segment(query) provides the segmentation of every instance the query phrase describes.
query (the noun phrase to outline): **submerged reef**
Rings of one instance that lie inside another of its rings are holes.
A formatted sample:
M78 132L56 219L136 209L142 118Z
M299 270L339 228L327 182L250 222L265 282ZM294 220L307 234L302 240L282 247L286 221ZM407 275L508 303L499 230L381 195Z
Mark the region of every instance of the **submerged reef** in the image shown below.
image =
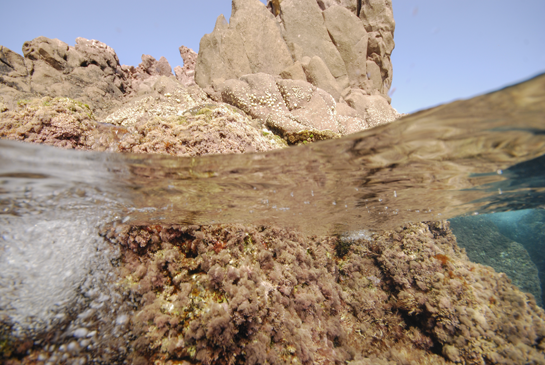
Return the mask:
M537 267L541 284L542 302L545 300L545 231L543 228L545 224L545 210L541 209L528 210L490 215L485 216L495 225L500 233L512 240L520 243L527 251L532 261Z
M467 254L471 261L492 267L499 272L505 273L513 282L518 287L525 292L531 293L534 297L538 305L543 306L542 301L542 293L537 266L533 263L529 253L522 244L510 239L501 233L498 228L488 216L470 216L468 217L459 217L450 220L452 230L457 237L458 245L466 250Z
M137 364L297 364L444 364L455 363L478 364L496 363L500 364L545 363L545 313L536 303L534 297L517 289L506 275L469 261L445 222L408 224L395 230L372 234L371 239L307 236L281 228L229 225L207 226L134 226L115 224L102 233L110 242L123 248L120 261L121 285L139 301L139 306L129 323L132 336L130 362Z

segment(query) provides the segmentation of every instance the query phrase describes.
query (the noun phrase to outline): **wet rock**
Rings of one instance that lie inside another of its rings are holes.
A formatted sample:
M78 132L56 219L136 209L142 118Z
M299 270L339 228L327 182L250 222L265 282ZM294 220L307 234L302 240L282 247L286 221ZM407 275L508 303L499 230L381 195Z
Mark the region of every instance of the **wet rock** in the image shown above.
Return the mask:
M451 226L460 246L466 249L467 254L471 261L492 267L498 272L504 272L522 291L533 294L538 305L542 306L542 295L538 273L538 270L525 249L520 243L511 240L499 232L495 224L484 216L480 217L459 217L451 220Z
M117 226L104 235L122 246L123 258L122 275L131 279L130 291L143 300L131 323L139 345L137 352L190 358L204 363L217 364L219 359L235 359L243 363L284 362L326 364L334 361L357 365L413 363L424 364L481 363L540 363L545 361L542 340L545 330L545 313L531 297L519 291L505 276L481 265L469 262L463 250L458 247L446 221L408 224L397 229L351 238L306 236L291 230L243 225L200 226Z
M285 147L286 143L273 135L264 135L260 127L255 125L245 114L225 104L202 103L207 100L201 89L187 90L183 88L172 94L168 93L160 94L164 89L165 81L178 82L170 77L161 76L154 85L156 89L150 95L133 98L104 119L97 120L88 106L72 99L47 97L20 102L16 110L11 110L0 113L0 137L9 139L50 145L63 148L100 151L166 154L181 156L195 156L208 154L253 152L266 151Z

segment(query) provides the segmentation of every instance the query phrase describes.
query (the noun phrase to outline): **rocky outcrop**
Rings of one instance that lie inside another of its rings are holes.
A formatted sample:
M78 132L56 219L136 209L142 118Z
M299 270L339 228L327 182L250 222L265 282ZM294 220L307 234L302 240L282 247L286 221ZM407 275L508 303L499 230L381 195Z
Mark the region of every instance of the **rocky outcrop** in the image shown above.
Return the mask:
M181 87L194 84L193 78L196 59L196 53L185 47L180 47L180 53L185 59L184 69L180 68L178 75L174 76L169 62L163 56L158 60L149 55L142 55L142 61L138 67L121 65L114 49L101 42L77 37L75 46L70 46L60 40L39 37L31 41L25 42L23 46L24 57L0 45L0 110L15 109L18 101L40 97L67 97L87 104L96 115L103 116L123 103L122 99L127 96L142 95L153 91L153 86L160 77L168 77L177 85Z
M197 93L185 92L185 99L178 99L179 94L170 94L168 84L171 79L163 76L154 84L154 91L144 97L137 97L116 110L105 119L96 118L88 105L72 99L61 97L53 98L49 97L37 98L20 102L18 108L0 113L0 138L50 145L63 148L83 150L160 154L180 156L195 156L211 154L255 152L261 152L285 147L285 142L272 135L266 135L244 114L232 107L221 103L211 103L203 104Z
M40 95L66 96L103 109L116 105L115 100L120 98L130 86L125 74L123 73L115 51L100 41L76 38L76 45L72 47L57 39L50 39L43 37L39 37L23 44L23 53L29 77L30 92Z
M195 70L197 58L197 53L191 49L184 46L179 47L179 51L184 63L183 67L178 66L174 68L174 70L177 80L181 82L183 85L188 86L195 84L194 75L195 77Z
M202 37L196 68L196 82L214 99L229 102L246 97L236 94L238 90L231 90L232 97L222 100L222 89L232 87L230 80L238 80L245 75L263 73L287 79L306 81L330 94L336 103L344 104L341 109L352 118L359 118L361 128L383 124L398 118L399 114L390 106L388 93L392 78L390 55L393 49L393 35L394 25L391 1L377 0L363 3L358 19L356 1L338 0L282 0L277 7L270 2L267 7L257 0L234 0L230 24L220 15L212 33ZM283 129L293 129L294 124L285 120ZM261 120L266 120L268 116L260 115ZM340 130L333 128L336 134Z
M225 80L237 78L244 75L261 72L276 75L294 63L286 44L283 39L280 29L274 17L259 0L234 0L231 24L228 24L223 15L219 15L213 32L204 36L201 40L199 54L197 60L195 77L197 84L208 92L214 94L209 89L213 84L214 80Z
M289 143L294 144L332 138L366 128L362 120L357 118L358 113L346 104L337 112L337 104L330 94L306 81L285 79L264 73L244 75L238 79L227 80L222 84L221 95L223 101L239 108L250 116L263 122L268 128L284 138Z

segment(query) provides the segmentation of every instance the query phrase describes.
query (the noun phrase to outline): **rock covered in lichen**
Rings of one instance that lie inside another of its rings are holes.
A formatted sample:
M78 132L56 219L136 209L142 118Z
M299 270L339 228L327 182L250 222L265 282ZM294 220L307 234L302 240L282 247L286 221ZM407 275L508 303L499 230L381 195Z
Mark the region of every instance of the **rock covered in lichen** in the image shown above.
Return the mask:
M46 98L19 101L18 110L9 110L0 114L0 136L9 139L46 144L64 148L118 152L148 153L167 154L181 156L195 156L209 154L254 152L270 150L285 147L285 142L269 133L265 133L242 113L234 108L224 104L212 103L202 104L170 102L171 96L162 96L162 98L145 97L134 102L112 114L106 121L120 124L104 123L104 119L97 121L90 109L86 104L67 98ZM140 110L137 120L127 119L127 115L135 115ZM145 109L146 105L153 105L153 109Z

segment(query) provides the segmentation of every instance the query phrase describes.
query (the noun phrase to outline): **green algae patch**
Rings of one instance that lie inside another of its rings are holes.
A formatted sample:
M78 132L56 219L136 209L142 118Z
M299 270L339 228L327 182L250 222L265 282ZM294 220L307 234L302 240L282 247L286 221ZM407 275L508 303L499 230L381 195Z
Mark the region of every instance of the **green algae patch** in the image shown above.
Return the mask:
M0 359L9 359L13 352L14 341L11 337L12 328L6 323L0 321Z
M283 133L285 139L289 145L295 145L306 144L324 140L341 138L341 135L328 130L323 131L311 130L304 130L297 132L287 132Z

